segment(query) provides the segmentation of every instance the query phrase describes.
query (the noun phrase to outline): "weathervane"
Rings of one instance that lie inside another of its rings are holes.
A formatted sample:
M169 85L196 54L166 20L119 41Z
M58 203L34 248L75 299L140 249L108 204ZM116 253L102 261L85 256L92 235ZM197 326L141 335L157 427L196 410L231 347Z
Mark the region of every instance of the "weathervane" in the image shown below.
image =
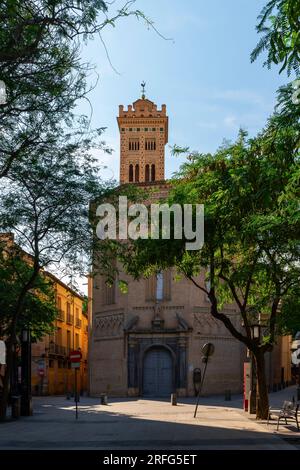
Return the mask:
M145 99L145 86L146 84L144 80L141 84L142 90L142 99Z

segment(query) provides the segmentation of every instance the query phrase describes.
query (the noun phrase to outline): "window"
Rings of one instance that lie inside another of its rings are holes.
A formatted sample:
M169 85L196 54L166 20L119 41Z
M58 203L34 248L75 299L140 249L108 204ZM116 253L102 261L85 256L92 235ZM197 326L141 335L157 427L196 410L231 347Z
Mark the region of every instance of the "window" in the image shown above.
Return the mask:
M75 335L75 347L76 351L80 346L79 339L79 335L77 332Z
M68 353L71 349L71 331L69 330L67 330L67 347Z
M109 282L107 281L107 277L103 276L102 277L102 295L103 305L110 305L115 303L115 297L116 285L114 269L116 265L116 261L113 259L111 259L111 268L112 266L111 278Z
M121 128L121 132L125 132L125 128Z
M58 345L62 345L62 329L58 327L56 333L56 344Z
M156 128L151 128L153 129L151 130L155 132L156 130Z
M137 128L137 132L140 132L140 128Z
M144 128L144 131L147 132L148 130L148 128Z
M155 166L153 163L151 166L151 181L155 181Z
M150 277L145 280L145 297L146 301L165 300L163 301L171 300L171 270L166 270Z
M165 130L162 128L160 128L160 132L163 132Z
M53 368L54 366L54 360L50 359L49 360L49 368Z
M71 315L71 305L68 301L67 303L67 323L72 324L73 324L73 315Z
M156 140L154 139L147 139L149 138L145 139L145 150L150 151L156 150Z
M129 151L138 151L139 149L139 139L130 139L129 142Z
M135 166L135 182L139 182L139 166L137 163Z
M156 300L163 300L164 296L163 294L164 292L164 279L163 274L164 273L160 272L156 275Z
M131 133L133 129L131 128L129 128L129 130Z
M131 163L129 166L129 182L133 182L133 166Z
M108 284L104 282L104 288L103 297L104 305L110 305L115 303L115 283L112 284L114 285L108 285Z
M145 181L148 182L150 181L150 174L149 165L147 164L145 168Z
M61 310L61 298L59 295L57 298L57 306L58 310Z

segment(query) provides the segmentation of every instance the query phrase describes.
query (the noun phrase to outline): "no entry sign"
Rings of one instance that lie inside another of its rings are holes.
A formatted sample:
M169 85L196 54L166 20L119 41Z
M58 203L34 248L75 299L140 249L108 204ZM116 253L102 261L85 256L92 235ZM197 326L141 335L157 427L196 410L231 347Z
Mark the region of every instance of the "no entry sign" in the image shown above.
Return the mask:
M82 356L81 352L77 350L78 351L71 351L69 355L70 362L75 363L81 362L80 361L82 357Z

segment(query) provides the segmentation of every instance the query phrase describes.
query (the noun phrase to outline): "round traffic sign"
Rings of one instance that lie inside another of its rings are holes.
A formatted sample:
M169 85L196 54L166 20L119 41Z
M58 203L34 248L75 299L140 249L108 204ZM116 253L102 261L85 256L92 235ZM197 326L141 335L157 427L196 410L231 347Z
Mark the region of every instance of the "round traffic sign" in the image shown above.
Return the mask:
M69 355L69 358L71 362L75 362L76 363L80 362L80 361L82 357L81 351L77 350L78 351L71 351Z

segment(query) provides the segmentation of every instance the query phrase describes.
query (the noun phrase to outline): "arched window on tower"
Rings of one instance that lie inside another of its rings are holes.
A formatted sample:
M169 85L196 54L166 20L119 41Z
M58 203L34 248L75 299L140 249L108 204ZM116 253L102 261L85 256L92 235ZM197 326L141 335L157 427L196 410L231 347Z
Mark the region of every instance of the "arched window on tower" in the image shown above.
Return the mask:
M150 181L150 169L148 163L145 168L145 181L148 182Z
M131 163L129 166L129 182L133 182L133 166Z
M155 166L153 163L151 166L151 181L155 181Z
M139 182L139 166L137 163L135 166L135 182Z

